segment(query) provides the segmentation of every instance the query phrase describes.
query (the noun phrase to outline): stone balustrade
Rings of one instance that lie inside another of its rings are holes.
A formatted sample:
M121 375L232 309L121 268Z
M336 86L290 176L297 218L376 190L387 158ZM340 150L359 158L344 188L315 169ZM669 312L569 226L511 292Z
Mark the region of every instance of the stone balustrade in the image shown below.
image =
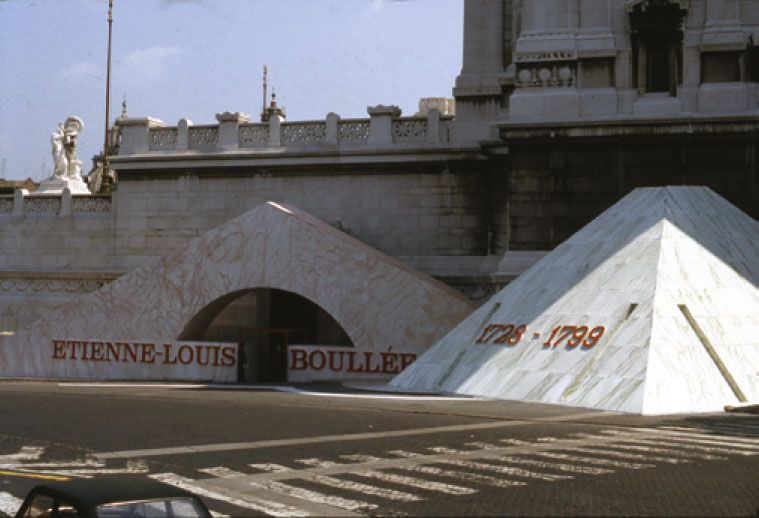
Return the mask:
M0 196L0 219L7 217L15 219L22 219L35 216L66 217L109 214L112 209L112 198L110 194L81 195L73 195L66 189L61 195L36 195L24 189L17 189L13 196Z
M193 125L191 121L182 118L175 127L168 127L160 120L149 118L132 118L119 120L121 139L120 156L148 153L187 152L260 151L273 148L335 148L432 147L448 144L453 117L442 115L440 111L433 109L424 117L401 117L399 107L381 105L368 108L370 118L360 119L341 119L337 114L331 113L322 121L285 122L283 117L273 115L267 123L251 123L249 115L239 112L224 112L216 115L217 125Z

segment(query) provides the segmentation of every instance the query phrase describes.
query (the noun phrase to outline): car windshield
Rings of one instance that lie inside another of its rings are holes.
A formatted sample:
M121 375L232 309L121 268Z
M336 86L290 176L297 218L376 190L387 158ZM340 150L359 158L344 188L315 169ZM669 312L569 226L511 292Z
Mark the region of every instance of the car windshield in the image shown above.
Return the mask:
M100 518L122 518L129 517L152 518L204 518L206 515L198 504L192 498L174 498L170 499L164 499L111 503L97 507L97 516Z

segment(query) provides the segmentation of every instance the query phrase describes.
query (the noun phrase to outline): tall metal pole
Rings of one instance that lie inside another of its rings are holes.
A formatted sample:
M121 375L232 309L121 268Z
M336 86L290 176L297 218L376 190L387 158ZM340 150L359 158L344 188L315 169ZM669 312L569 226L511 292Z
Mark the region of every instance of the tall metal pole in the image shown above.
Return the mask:
M264 65L263 70L263 97L261 118L261 122L267 122L268 118L266 114L267 89L267 77L268 69L267 65Z
M109 26L108 35L107 62L106 93L105 120L104 154L103 169L103 179L109 188L110 181L108 180L110 171L108 157L109 159L109 115L110 93L111 58L111 49L112 29L113 17L112 19L113 0L109 0L108 22Z

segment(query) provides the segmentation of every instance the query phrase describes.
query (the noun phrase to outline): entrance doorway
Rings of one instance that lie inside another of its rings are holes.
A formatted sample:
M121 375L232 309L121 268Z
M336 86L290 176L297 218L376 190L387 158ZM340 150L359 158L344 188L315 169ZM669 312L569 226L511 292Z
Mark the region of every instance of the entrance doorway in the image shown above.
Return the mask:
M253 288L230 293L211 302L190 320L178 338L180 340L237 343L238 347L238 381L246 383L267 382L287 382L288 345L312 345L353 347L353 343L338 322L322 308L309 299L288 291L269 288Z
M239 329L238 348L238 383L270 382L287 382L287 348L293 338L299 334L299 330L294 329L250 328L243 327Z

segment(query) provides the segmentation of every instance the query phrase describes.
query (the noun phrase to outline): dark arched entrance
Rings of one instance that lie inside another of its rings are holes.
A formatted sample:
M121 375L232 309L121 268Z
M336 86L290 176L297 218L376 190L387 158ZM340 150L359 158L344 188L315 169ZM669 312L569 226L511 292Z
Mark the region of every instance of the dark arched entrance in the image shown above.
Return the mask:
M295 293L272 288L256 288L233 292L213 301L200 311L187 325L180 335L178 340L195 341L233 342L239 343L238 356L238 382L279 382L287 380L287 347L292 344L307 345L353 346L351 340L336 320L317 304Z

